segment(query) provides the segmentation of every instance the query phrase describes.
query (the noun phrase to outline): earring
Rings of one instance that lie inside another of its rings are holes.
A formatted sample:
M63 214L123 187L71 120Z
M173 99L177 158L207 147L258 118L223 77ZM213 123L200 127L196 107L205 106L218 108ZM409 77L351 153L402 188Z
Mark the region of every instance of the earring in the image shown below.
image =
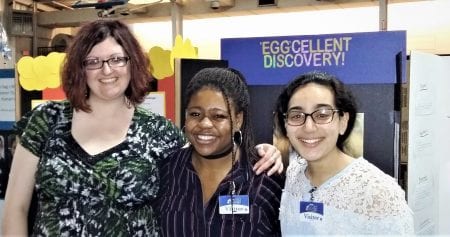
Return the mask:
M125 104L128 109L132 108L132 104L128 97L127 96L123 97L125 98Z
M186 140L186 142L182 147L182 148L186 148L190 146L192 144L188 141L190 140ZM180 129L182 133L185 137L185 126L184 126Z
M240 146L242 144L243 136L242 138L242 133L239 129L239 131L234 132L233 137L233 143L236 145Z

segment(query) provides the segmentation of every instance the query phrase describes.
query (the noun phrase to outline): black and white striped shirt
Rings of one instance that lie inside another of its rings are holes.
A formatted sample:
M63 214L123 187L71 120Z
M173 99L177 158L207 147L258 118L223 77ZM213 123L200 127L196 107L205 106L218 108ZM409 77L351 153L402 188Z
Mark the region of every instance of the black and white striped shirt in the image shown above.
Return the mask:
M281 236L278 216L281 193L284 182L284 178L277 174L270 177L265 174L256 175L253 170L248 159L244 156L235 164L232 170L222 181L216 191L207 204L203 206L202 192L200 180L191 162L192 148L185 148L175 153L165 161L161 168L161 194L156 208L159 212L162 236L180 237L185 236L201 237L234 236ZM219 206L218 202L219 196L229 194L231 177L234 181L236 186L236 195L248 195L250 202L250 214L219 215Z

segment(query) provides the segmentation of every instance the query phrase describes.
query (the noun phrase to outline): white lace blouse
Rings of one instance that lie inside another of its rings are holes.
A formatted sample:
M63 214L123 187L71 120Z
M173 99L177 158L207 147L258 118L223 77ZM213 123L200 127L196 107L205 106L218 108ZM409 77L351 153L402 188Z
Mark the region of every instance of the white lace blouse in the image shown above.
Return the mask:
M414 234L412 211L407 205L404 192L393 178L386 174L363 158L356 159L344 169L321 185L313 192L314 202L323 203L323 215L321 220L310 220L306 221L300 218L300 201L312 201L310 192L313 188L304 173L307 166L306 160L292 157L287 170L285 187L282 194L280 209L280 217L282 236L310 235L314 234L323 235L363 235L370 234L387 235Z

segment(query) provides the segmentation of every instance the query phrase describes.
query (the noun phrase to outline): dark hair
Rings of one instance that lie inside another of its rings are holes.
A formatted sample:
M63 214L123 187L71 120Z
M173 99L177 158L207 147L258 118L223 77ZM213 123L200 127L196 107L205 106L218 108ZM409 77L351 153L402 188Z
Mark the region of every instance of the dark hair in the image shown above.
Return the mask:
M234 104L235 113L243 112L243 122L241 126L242 138L241 148L244 154L250 154L249 158L253 163L257 153L254 147L253 133L251 125L251 120L249 110L250 98L245 78L239 71L229 68L204 68L195 74L188 84L186 91L186 106L194 94L205 87L221 92L227 104L229 116L231 117L230 103ZM230 124L233 129L233 121L230 121ZM233 133L230 136L231 142L233 138Z
M127 56L130 58L129 63L131 79L125 94L129 101L134 105L141 103L149 90L149 85L151 78L149 67L149 61L143 52L138 42L129 29L124 23L116 20L97 20L84 25L78 32L67 51L62 73L62 82L64 91L68 99L76 110L82 110L86 112L91 112L90 106L86 103L89 95L86 79L86 75L83 62L94 46L103 41L108 37L114 38L118 44L122 46Z
M344 84L335 76L322 72L309 72L311 73L304 74L297 77L288 84L283 90L279 96L276 104L274 118L274 122L275 128L281 135L287 137L286 132L284 115L287 111L289 101L298 88L302 87L310 83L315 83L330 88L334 94L334 101L336 108L340 111L338 115L343 116L344 111L349 114L349 118L347 128L343 135L339 135L336 146L340 149L343 150L345 140L346 140L353 129L356 117L357 107L355 99L350 90L346 88Z

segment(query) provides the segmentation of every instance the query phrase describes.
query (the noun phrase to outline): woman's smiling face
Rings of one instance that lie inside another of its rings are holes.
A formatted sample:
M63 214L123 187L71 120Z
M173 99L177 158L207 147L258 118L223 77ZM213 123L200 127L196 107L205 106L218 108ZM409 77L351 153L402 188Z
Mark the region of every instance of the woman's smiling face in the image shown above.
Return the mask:
M299 126L293 126L286 123L285 124L287 135L293 148L304 158L309 161L319 160L330 155L330 154L338 151L336 144L339 134L343 134L347 128L348 114L346 113L341 117L337 112L333 114L333 118L331 122L326 124L316 124L310 116L307 116L304 124ZM309 114L321 109L336 109L335 104L335 99L333 91L328 87L314 83L309 83L298 88L289 100L288 107L288 111L294 110Z
M104 62L102 68L90 70L86 69L87 83L90 90L90 96L94 96L104 100L109 100L124 96L125 91L129 84L131 79L129 67L129 62L124 66L117 66L111 67L108 63ZM88 55L85 60L90 59L106 60L117 57L126 57L124 50L121 45L118 44L115 39L111 37L107 37L105 40L94 46Z
M185 132L190 142L195 148L195 150L199 155L204 157L223 153L232 146L231 138L232 130L231 132L230 113L233 117L234 126L237 131L242 123L242 113L235 115L234 104L230 104L231 113L228 112L227 104L222 93L210 88L204 87L192 95L186 110Z

